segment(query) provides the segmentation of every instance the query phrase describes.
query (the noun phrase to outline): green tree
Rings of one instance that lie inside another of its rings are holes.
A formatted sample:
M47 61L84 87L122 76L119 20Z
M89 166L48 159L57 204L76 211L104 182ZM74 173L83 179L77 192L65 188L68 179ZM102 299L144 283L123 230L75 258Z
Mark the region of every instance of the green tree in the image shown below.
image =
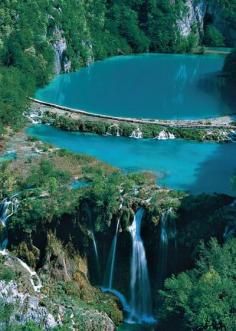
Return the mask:
M221 47L225 46L224 37L220 31L213 25L208 25L205 32L204 39L204 43L206 46L217 47Z
M196 267L192 270L170 278L165 281L165 286L164 290L160 292L164 301L162 309L162 318L163 324L175 324L176 329L183 330L191 330L224 331L222 330L233 331L236 327L236 321L235 317L236 309L236 290L235 286L236 268L236 239L229 240L222 246L213 238L207 248L203 243L199 250L200 257L196 263Z

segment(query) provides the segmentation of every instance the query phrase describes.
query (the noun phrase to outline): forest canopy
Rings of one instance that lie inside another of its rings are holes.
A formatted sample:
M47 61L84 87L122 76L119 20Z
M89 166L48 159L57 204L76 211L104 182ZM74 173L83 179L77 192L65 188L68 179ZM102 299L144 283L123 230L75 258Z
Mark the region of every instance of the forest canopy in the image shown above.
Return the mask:
M0 133L6 125L17 129L23 124L22 113L27 106L27 97L33 95L36 88L46 84L52 77L55 71L55 44L66 41L66 47L63 51L62 58L70 64L70 70L75 70L95 60L118 54L122 54L146 52L169 52L173 53L188 52L199 43L196 33L197 29L193 26L192 31L188 37L183 37L180 32L179 23L188 10L185 0L177 0L173 1L165 0L156 1L152 0L80 0L60 0L52 1L44 0L16 1L2 0L0 6ZM222 34L209 18L205 23L205 38L199 41L210 46L223 46L226 41ZM233 30L236 25L236 0L229 2L225 0L218 0L222 12L222 16Z

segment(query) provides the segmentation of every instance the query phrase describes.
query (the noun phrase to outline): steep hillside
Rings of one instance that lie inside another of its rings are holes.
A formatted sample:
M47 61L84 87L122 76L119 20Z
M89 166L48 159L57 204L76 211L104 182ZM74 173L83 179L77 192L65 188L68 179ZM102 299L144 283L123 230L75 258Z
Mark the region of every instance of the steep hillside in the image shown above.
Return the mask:
M211 46L234 46L236 39L235 27L236 17L236 1L214 0L170 0L152 1L137 0L131 1L86 0L24 1L14 1L2 0L0 6L0 133L8 125L17 129L23 124L22 113L27 105L27 96L33 95L36 88L45 84L56 73L71 71L88 64L95 60L118 54L149 52L187 52L198 45L203 44Z

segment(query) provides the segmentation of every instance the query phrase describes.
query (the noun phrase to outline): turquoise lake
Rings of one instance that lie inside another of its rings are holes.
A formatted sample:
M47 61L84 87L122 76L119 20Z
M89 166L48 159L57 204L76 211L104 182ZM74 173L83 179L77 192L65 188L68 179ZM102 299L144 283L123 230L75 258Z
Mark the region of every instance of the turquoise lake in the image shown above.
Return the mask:
M41 100L61 105L84 110L95 113L124 117L172 119L194 119L211 117L233 113L223 101L218 90L213 83L215 75L221 71L224 61L224 56L214 55L178 55L156 54L144 54L146 55L125 56L113 57L103 61L99 61L74 73L59 75L45 88L38 90L35 97Z
M177 140L161 141L150 139L137 140L131 138L104 136L67 132L49 126L39 125L31 126L27 131L28 135L34 136L44 141L69 150L75 152L84 153L95 157L127 172L132 171L153 171L158 177L158 184L176 189L180 189L189 191L193 193L203 193L201 192L214 193L212 192L235 194L231 187L230 179L235 172L236 168L236 144L201 143L191 141Z

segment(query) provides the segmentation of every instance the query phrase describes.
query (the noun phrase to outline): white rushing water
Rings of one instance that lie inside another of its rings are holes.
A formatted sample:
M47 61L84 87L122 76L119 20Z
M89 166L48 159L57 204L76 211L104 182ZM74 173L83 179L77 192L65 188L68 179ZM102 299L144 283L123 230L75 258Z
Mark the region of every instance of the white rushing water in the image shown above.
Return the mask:
M98 251L96 242L95 237L93 231L91 231L91 236L93 244L94 250L96 261L99 265Z
M145 250L141 236L141 223L144 213L144 209L140 208L136 213L132 224L129 228L130 233L132 238L132 246L131 269L130 292L131 293L130 308L130 312L128 316L127 322L132 323L149 323L154 322L152 315L152 305L150 285L149 277L148 272L146 255Z
M109 256L107 265L105 278L104 285L108 290L111 290L113 287L114 271L116 255L117 247L117 242L119 226L120 222L120 218L118 218L115 235L112 241L112 243Z
M18 200L15 195L13 197L9 199L7 198L3 199L1 203L0 204L0 220L4 228L6 225L8 220L16 211L18 207Z
M7 228L6 227L9 219L17 210L19 205L19 201L16 194L10 198L6 198L1 201L0 206L0 223L2 224L3 228ZM0 237L0 249L2 253L6 250L8 243L7 231L4 229L3 234L1 239Z
M117 250L117 244L118 234L120 222L120 217L118 217L115 234L114 238L113 238L111 247L109 255L106 269L104 285L107 290L111 290L113 287L114 272L115 262ZM119 211L121 211L123 206L123 199L122 197L121 202L119 207Z
M94 232L93 230L89 230L89 233L92 241L94 253L95 263L97 272L98 282L100 282L101 271L100 268L99 256L98 252L97 243L95 237Z
M170 209L162 213L160 223L160 235L159 252L158 275L159 282L160 287L162 287L168 272L168 261L170 250L171 252L171 259L173 267L172 269L174 269L174 265L176 262L177 246L176 239L177 234L176 225L175 219L172 216L172 210L170 207Z
M1 221L3 227L5 228L9 219L17 210L19 205L19 201L16 194L10 198L5 198L0 204L0 223ZM42 288L42 284L40 279L36 272L32 270L31 269L27 264L20 259L16 258L19 263L30 275L30 281L35 292L40 292L41 288ZM8 239L6 231L4 231L4 235L0 242L0 254L4 256L9 256L10 254L7 250L8 243Z
M133 131L130 136L130 138L138 139L142 139L143 138L143 134L139 127L134 130Z
M162 284L164 280L166 274L167 266L168 247L169 245L168 228L168 224L169 212L164 212L161 217L160 226L161 226L160 235L160 253L159 270L159 274L160 284Z
M102 287L101 290L105 293L110 293L117 297L119 300L122 306L124 311L128 313L130 313L131 308L126 299L124 295L117 290L115 289L110 289Z
M40 279L36 272L32 270L31 269L26 263L21 260L22 259L17 258L17 259L20 264L30 275L30 281L35 292L40 292L41 288L42 288L42 284Z

